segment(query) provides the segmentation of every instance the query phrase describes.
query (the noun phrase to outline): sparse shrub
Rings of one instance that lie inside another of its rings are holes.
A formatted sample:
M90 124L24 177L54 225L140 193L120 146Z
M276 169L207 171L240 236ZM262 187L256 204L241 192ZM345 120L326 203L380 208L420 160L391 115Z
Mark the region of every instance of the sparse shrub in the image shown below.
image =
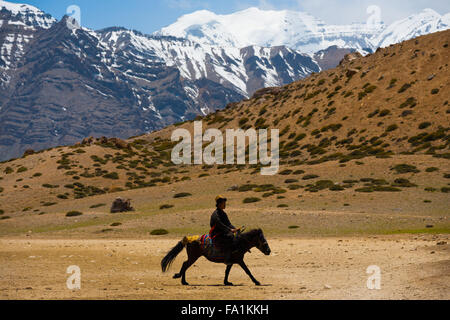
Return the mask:
M259 198L253 197L249 197L251 198L245 198L243 201L244 204L253 203L261 201L261 199Z
M167 230L163 229L156 229L152 231L149 233L152 235L167 235L169 232Z
M345 190L345 188L341 186L337 185L333 185L333 186L329 188L329 190L334 191L341 191Z
M402 93L411 87L411 84L409 83L407 83L403 85L398 91L398 93Z
M435 167L430 167L425 170L425 171L429 173L437 171L439 171L439 168Z
M54 189L59 188L59 185L44 184L41 186L45 188Z
M42 173L36 173L32 176L34 177L38 177L42 176Z
M280 208L286 208L290 207L286 204L281 204L276 207Z
M388 89L393 88L395 85L397 81L397 80L398 79L395 78L391 79Z
M298 229L299 227L300 226L293 225L288 227L290 229Z
M84 213L82 213L78 211L71 211L67 213L66 212L66 217L71 217L80 216Z
M90 206L91 209L102 207L107 205L102 203L100 204L98 204Z
M249 119L246 117L241 119L240 118L239 125L241 127L248 123Z
M372 112L368 115L368 118L371 118L378 114L380 112L378 109Z
M6 167L4 171L5 174L10 174L14 172L12 168L10 167Z
M408 116L409 115L413 114L413 111L411 110L406 110L402 112L401 116L404 117Z
M52 206L58 204L55 202L46 202L42 205L46 207Z
M398 129L398 125L394 124L391 125L386 128L386 132L390 132L394 131Z
M434 95L439 93L439 89L436 88L431 90L431 94L433 94Z
M278 174L283 175L288 175L292 174L293 171L288 169L282 171Z
M22 166L23 167L20 167L18 168L17 173L27 172L25 171L29 170L27 168Z
M422 130L427 128L432 125L431 124L430 122L423 122L419 125L419 129L420 129Z
M309 180L318 178L320 176L313 174L310 174L306 175L301 179L305 180Z
M245 192L250 191L257 187L257 185L253 184L247 184L240 186L238 189L239 192Z
M380 110L379 117L384 117L390 114L390 110L386 109L385 109L381 111Z
M395 180L393 185L391 186L398 187L402 187L406 188L414 187L418 186L414 184L409 181L408 179L400 178Z
M183 193L179 193L174 195L174 198L182 198L192 196L192 194L184 192Z
M415 166L406 164L400 164L395 166L390 170L395 170L397 174L412 173L416 173L421 172Z
M114 172L110 172L112 173L108 173L104 175L103 176L103 177L109 179L118 180L119 178L119 177L118 173Z
M174 207L174 205L165 204L160 206L160 210L169 209Z
M400 105L400 108L404 108L409 106L410 108L414 108L417 104L417 100L413 97L409 97L405 102Z

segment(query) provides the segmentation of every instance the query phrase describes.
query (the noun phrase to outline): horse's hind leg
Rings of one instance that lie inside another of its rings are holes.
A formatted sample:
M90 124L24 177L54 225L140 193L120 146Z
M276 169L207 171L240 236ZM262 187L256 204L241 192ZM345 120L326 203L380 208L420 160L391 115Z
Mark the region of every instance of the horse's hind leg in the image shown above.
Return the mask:
M186 281L186 272L188 268L189 268L199 259L200 255L194 247L188 246L187 248L188 260L184 262L180 271L180 273L174 275L173 279L182 278L181 282L182 282L183 285L189 285Z

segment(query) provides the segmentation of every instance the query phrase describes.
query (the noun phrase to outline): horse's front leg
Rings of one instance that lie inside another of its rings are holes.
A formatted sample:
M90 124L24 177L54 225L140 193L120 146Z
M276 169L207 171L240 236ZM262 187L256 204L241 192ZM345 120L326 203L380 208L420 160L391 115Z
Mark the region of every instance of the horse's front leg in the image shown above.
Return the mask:
M246 273L251 279L254 283L255 285L259 286L261 285L260 282L255 279L248 268L243 260L242 260L239 264Z
M224 282L225 286L233 286L233 283L232 283L228 281L229 275L233 265L227 265L226 271L225 274L225 278Z

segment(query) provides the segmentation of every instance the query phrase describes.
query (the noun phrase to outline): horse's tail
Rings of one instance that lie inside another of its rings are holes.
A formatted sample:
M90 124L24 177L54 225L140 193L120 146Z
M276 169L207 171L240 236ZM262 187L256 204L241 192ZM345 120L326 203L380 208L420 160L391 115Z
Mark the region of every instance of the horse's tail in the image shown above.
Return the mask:
M163 259L161 262L162 273L168 271L171 265L175 259L181 252L187 244L186 238L181 241L173 248L171 250Z

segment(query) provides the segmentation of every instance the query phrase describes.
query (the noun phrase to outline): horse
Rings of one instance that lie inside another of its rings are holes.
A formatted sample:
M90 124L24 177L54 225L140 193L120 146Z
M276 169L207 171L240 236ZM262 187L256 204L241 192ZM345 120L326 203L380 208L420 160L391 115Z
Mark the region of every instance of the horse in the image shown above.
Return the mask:
M204 256L210 261L216 263L225 263L221 249L214 246L208 234L202 236L186 237L181 241L162 259L161 264L162 272L164 273L169 270L170 266L181 251L186 247L188 260L184 262L179 273L174 275L172 279L177 279L181 278L182 285L189 285L186 280L186 272L200 257ZM228 280L230 272L234 264L238 264L248 275L255 285L259 286L262 284L254 278L244 261L245 254L255 247L267 256L271 254L271 250L267 242L261 229L257 229L237 235L237 249L233 252L230 263L226 267L224 286L234 286ZM222 253L222 257L218 257L217 253Z

